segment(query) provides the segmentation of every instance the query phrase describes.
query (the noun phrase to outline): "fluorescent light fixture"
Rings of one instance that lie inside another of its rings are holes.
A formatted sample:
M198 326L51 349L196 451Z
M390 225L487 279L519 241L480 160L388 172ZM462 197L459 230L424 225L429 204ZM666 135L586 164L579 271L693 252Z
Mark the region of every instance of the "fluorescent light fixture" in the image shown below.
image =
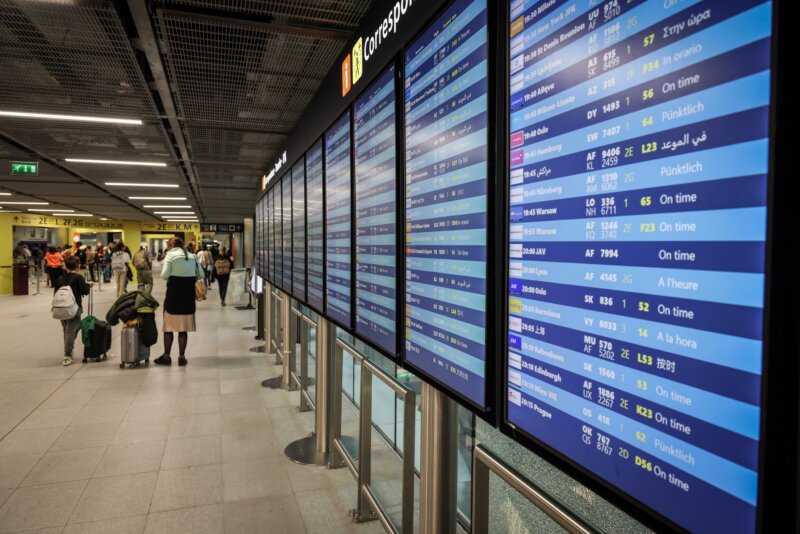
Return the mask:
M19 210L1 210L0 208L0 213L21 213L21 211Z
M27 211L34 212L60 213L73 213L76 211L74 210L63 209L49 208L45 209L41 208L28 208Z
M195 211L154 211L154 214L163 215L195 215Z
M104 221L108 221L109 219L104 217L100 217L99 220Z
M193 207L190 205L145 205L142 207L147 208L160 208L181 209L190 209Z
M141 187L164 188L176 188L181 187L177 184L148 183L119 182L105 182L106 186L133 187Z
M161 218L166 219L194 219L199 218L195 215L193 216L189 215L187 216L167 215L162 215Z
M164 221L168 222L185 223L199 223L199 219L167 219Z
M70 158L66 158L66 162L99 164L122 165L167 167L167 164L163 162L152 162L134 161L112 160L100 160L90 159Z
M187 197L163 197L141 196L131 196L127 199L134 200L156 200L185 201Z
M23 118L59 120L86 122L94 122L118 124L142 125L142 121L138 119L128 119L105 117L82 116L58 114L36 113L10 111L0 110L0 116Z
M8 201L0 200L0 205L49 205L49 202L44 202L22 201Z
M0 192L0 196L10 196L13 194L5 192Z

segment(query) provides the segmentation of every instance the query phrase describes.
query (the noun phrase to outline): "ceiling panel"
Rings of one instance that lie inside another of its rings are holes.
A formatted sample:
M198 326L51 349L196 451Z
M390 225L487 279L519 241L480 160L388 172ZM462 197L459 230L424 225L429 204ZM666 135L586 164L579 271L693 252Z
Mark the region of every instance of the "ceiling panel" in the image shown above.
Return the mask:
M129 201L128 196L183 196L208 220L234 223L251 214L264 170L271 164L354 29L372 4L369 0L0 0L0 68L5 76L0 88L0 110L141 119L141 126L13 118L0 118L0 188L61 201L82 210L146 220L149 216L127 203L143 206L148 201ZM8 179L3 170L10 160L41 161L40 176ZM136 167L65 162L67 158L166 162L166 167ZM104 185L108 181L177 184L179 189L118 188Z

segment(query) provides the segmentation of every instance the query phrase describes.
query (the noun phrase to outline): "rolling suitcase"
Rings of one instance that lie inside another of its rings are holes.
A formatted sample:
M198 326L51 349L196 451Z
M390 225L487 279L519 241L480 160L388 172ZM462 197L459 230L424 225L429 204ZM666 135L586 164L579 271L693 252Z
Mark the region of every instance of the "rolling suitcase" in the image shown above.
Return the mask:
M125 368L126 364L132 367L136 367L143 361L145 365L149 365L149 348L144 345L142 338L141 331L138 325L123 326L121 338L121 359L120 368Z
M107 354L111 347L112 337L112 330L110 325L106 322L94 318L94 325L89 335L89 344L84 346L83 363L90 361L102 361L107 358ZM93 316L93 287L89 293L88 316L84 321Z

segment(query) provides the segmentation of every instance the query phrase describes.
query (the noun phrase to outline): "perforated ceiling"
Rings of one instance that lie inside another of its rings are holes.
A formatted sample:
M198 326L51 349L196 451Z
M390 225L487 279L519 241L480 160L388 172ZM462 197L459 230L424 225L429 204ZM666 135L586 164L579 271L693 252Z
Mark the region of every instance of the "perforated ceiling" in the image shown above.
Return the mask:
M206 221L234 222L251 215L260 176L276 155L350 35L373 0L119 0L0 0L0 71L5 79L0 84L0 110L138 119L144 122L139 126L0 117L0 188L18 194L20 199L38 199L104 216L155 220L151 210L129 196L185 196ZM42 162L39 178L8 177L8 160L24 159ZM68 158L166 162L167 167L131 167L64 162ZM106 186L106 182L178 183L179 189L123 188ZM63 183L84 184L67 192Z

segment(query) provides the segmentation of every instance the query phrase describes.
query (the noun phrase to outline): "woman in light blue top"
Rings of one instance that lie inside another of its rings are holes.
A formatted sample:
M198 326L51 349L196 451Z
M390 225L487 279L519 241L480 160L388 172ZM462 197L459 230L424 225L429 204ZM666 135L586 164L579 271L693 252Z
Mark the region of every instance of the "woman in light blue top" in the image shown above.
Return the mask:
M165 353L153 362L159 365L171 365L171 358L170 353L173 342L174 332L178 332L179 348L179 365L184 367L187 363L185 352L188 341L188 333L196 330L194 314L196 310L195 301L195 284L198 279L202 280L204 276L195 255L186 252L182 238L174 237L168 244L168 251L164 260L161 274L163 278L167 280L167 289L164 305L164 318L163 323Z

